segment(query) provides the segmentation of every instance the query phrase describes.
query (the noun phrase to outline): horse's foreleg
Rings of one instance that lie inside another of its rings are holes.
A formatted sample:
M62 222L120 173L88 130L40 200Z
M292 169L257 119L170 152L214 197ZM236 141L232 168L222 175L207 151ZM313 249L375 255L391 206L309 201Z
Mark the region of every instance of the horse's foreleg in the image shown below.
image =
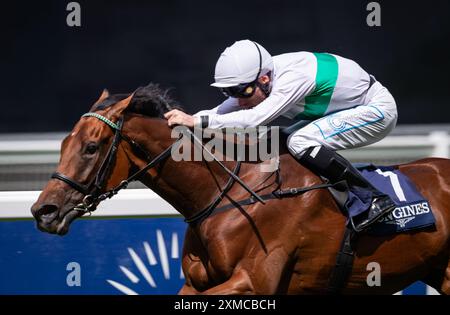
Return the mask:
M228 280L216 286L201 292L200 294L223 295L229 294L232 295L257 294L262 294L266 295L277 294L283 274L289 266L289 256L283 247L272 249L269 254L263 254L258 262L250 265L250 270L242 266L235 267L234 272Z
M178 293L178 295L196 295L200 293L193 287L192 286L185 283Z
M439 291L443 294L450 295L450 261L445 271L441 287Z
M252 282L248 274L244 269L240 269L238 272L237 270L226 282L199 293L201 294L210 295L236 295L255 294L253 287Z

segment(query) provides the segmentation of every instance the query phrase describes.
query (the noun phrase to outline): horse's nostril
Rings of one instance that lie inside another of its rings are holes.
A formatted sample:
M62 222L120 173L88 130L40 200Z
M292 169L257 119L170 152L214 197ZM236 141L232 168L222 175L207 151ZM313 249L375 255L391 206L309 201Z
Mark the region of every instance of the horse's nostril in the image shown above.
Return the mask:
M36 218L41 219L44 221L48 221L49 219L53 219L57 212L58 208L56 205L52 204L44 204L35 211L34 210L35 216Z

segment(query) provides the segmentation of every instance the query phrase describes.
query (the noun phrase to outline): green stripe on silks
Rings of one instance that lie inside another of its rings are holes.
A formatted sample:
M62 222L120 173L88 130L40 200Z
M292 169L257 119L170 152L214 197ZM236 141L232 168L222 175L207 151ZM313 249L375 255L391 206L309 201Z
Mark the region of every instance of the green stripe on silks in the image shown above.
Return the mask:
M295 119L314 119L323 117L328 107L335 87L338 75L338 64L336 59L333 55L325 53L314 53L317 60L316 86L313 92L305 98L305 108L303 112L296 115Z

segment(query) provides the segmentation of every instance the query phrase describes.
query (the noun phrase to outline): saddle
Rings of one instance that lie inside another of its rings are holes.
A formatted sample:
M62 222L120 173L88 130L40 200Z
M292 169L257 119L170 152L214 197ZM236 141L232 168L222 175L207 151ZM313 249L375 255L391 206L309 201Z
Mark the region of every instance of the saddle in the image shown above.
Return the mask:
M358 163L354 165L368 181L369 181L378 189L391 197L397 207L389 213L385 215L363 232L374 235L389 235L414 230L427 228L435 225L435 219L431 207L426 199L420 194L412 181L395 167L391 166L377 166L367 163ZM357 197L347 185L342 184L327 188L328 189L343 213L348 217L350 224L353 217L360 215L363 210L357 201Z

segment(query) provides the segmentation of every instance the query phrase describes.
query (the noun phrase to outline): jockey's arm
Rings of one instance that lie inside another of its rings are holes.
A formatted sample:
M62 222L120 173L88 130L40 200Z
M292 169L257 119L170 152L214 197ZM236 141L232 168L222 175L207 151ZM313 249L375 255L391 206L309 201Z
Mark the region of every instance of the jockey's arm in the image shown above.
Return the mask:
M233 98L227 98L226 100L214 108L213 109L203 110L193 115L192 116L184 112L177 109L169 111L164 115L168 122L169 126L179 125L183 125L188 127L201 126L201 116L206 116L215 114L219 115L236 111L240 109L237 99Z
M287 110L290 103L287 99L282 97L282 95L274 95L272 94L259 104L252 108L244 109L224 114L212 113L207 115L207 118L203 118L203 123L202 127L206 127L216 129L230 127L243 128L263 125L277 117ZM200 117L206 115L200 115Z
M205 110L200 111L193 115L195 117L199 117L203 115L207 115L218 114L220 115L236 111L242 109L239 107L238 100L235 98L227 98L226 100L214 108L213 109Z
M288 111L291 107L303 99L313 91L314 87L314 81L307 80L298 75L291 73L279 78L269 96L263 101L254 107L249 109L243 109L223 114L216 113L208 114L202 121L202 127L215 128L235 127L239 128L254 127L266 124Z
M281 101L279 97L271 96L253 108L237 110L221 114L218 107L211 110L200 111L192 116L176 109L169 112L164 115L168 122L169 126L182 125L189 127L216 128L223 128L230 127L243 128L261 125L273 119L282 114L284 106L279 105L290 105L287 103Z
M169 126L178 125L184 125L190 127L198 126L204 128L208 128L217 129L229 127L241 128L254 127L266 124L289 110L291 106L295 104L314 90L314 83L297 76L296 78L292 74L285 76L279 80L269 96L263 101L252 108L246 109L240 109L237 99L229 98L221 104L212 110L200 111L192 116L177 110L166 113L165 116L169 121Z

